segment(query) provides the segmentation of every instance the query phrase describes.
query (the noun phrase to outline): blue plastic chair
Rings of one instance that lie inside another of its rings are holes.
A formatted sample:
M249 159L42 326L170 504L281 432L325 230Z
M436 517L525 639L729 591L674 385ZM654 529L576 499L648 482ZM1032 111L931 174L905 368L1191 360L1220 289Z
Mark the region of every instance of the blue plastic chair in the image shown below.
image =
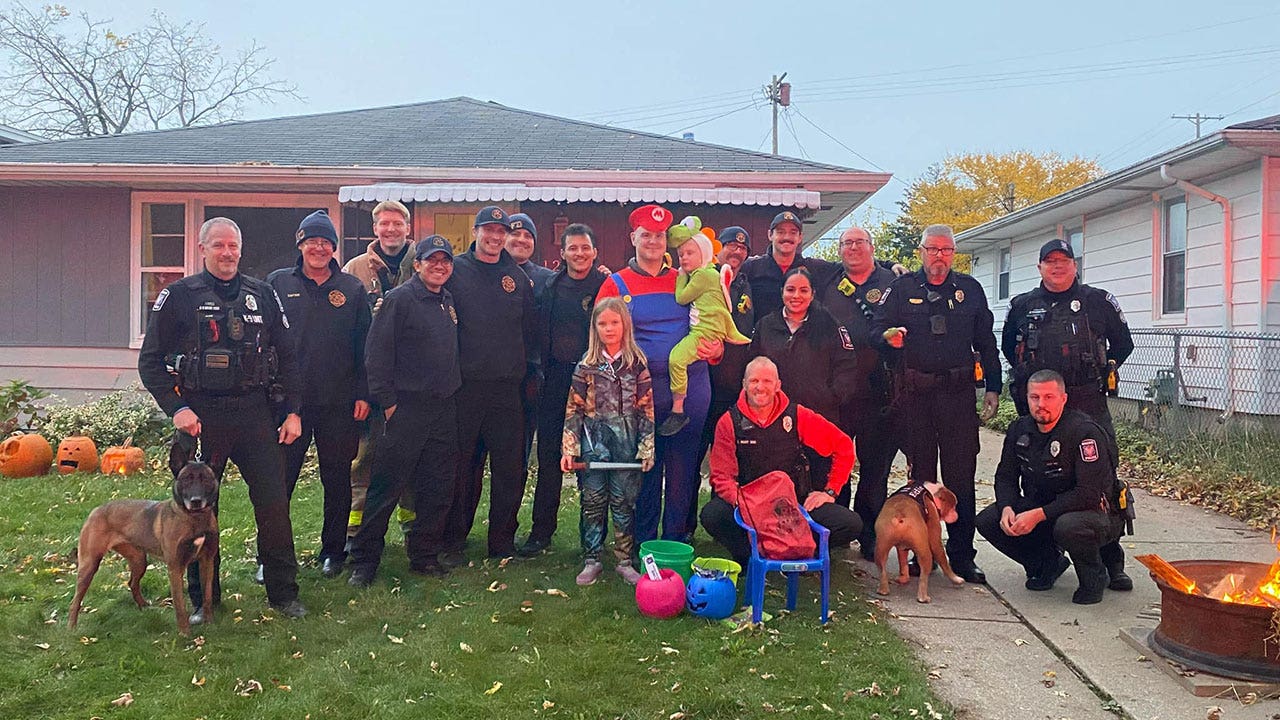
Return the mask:
M793 612L796 606L799 575L804 572L819 572L821 582L821 622L826 625L829 615L829 587L830 581L829 530L813 520L804 508L800 507L800 512L813 531L818 534L818 555L814 558L799 560L770 560L760 556L756 531L745 523L738 508L734 509L734 519L747 533L751 548L751 554L747 574L746 597L752 606L752 623L760 624L762 616L765 588L765 574L770 571L782 572L787 578L787 596L786 609Z

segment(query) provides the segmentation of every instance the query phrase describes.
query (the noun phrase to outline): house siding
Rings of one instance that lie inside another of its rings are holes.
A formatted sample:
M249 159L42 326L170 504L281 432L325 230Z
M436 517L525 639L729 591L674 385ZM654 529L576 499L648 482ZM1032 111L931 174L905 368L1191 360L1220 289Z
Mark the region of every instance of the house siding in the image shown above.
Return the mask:
M1260 220L1265 230L1261 245L1265 254L1265 261L1260 264L1263 285L1260 288L1260 297L1266 305L1265 320L1267 332L1280 333L1280 286L1277 282L1280 277L1280 158L1271 157L1264 160L1262 189L1263 197Z
M124 189L42 189L0 188L0 289L0 346L17 346L126 348L129 342L130 280L130 193Z

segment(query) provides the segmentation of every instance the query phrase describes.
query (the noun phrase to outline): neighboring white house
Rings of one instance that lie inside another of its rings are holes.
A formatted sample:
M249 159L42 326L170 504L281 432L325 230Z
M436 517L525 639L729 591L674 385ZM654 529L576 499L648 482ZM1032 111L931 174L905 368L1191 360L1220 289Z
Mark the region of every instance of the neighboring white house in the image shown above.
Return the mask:
M1181 389L1176 402L1227 411L1271 415L1280 414L1280 343L1259 339L1240 339L1238 335L1280 333L1280 115L1237 125L1157 155L1019 211L965 231L956 238L960 250L973 255L973 272L988 294L1000 330L1011 298L1038 285L1037 252L1046 240L1068 239L1077 255L1084 283L1111 291L1118 298L1129 324L1153 347L1165 343L1166 352L1135 353L1122 375L1121 395L1137 399L1162 370L1177 369Z

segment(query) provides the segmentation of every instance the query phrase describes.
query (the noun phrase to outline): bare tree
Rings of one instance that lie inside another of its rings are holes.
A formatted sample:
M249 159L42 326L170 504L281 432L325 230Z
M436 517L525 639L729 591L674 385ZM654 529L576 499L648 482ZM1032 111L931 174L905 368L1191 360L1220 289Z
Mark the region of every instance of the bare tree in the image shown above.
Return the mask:
M0 118L13 125L49 138L111 135L132 131L210 124L238 117L247 103L299 97L294 85L269 76L274 61L256 41L229 60L220 48L204 34L204 23L170 21L163 13L153 12L150 24L136 32L122 36L108 28L110 21L94 20L84 13L75 16L62 5L43 6L38 12L16 4L0 15L0 54L7 56L8 68L0 76Z

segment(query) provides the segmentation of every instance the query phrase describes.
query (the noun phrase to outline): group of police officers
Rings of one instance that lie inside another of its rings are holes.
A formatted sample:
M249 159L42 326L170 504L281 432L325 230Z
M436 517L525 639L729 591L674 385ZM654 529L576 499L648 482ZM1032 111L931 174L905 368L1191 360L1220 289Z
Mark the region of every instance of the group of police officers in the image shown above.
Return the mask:
M316 445L325 504L319 563L324 577L336 577L350 562L350 585L372 584L390 520L398 504L412 572L438 576L462 562L489 462L488 556L536 555L550 545L560 501L559 442L570 375L586 348L592 304L609 276L597 265L596 237L588 226L572 223L558 237L561 264L554 272L530 262L538 233L531 218L490 206L476 214L470 250L456 256L451 242L437 235L410 242L410 212L392 200L373 208L375 242L341 269L334 258L340 239L324 210L305 217L296 232L299 260L262 281L239 273L242 233L232 220L213 217L198 232L204 271L171 284L154 301L139 361L141 379L181 434L198 438L205 458L221 473L227 459L235 462L247 484L258 530L259 579L273 608L289 617L302 617L289 500L312 438ZM875 261L871 234L855 226L839 235L839 264L803 256L800 217L787 210L773 218L766 253L750 258L750 237L741 226L722 229L719 261L736 271L728 296L735 323L747 335L766 314L780 312L782 280L794 267L806 268L816 302L840 324L841 349L855 369L830 420L857 443L857 491L840 496L862 518L861 553L873 557L875 519L885 501L890 465L900 449L908 461L910 482L941 481L957 495L959 520L949 525L946 550L954 570L968 582L986 582L973 545L975 531L1026 569L1026 588L1045 591L1074 563L1080 581L1073 602L1098 603L1105 589L1130 590L1119 542L1132 501L1116 477L1117 447L1105 396L1134 345L1115 297L1079 282L1073 248L1061 239L1045 243L1039 254L1040 287L1012 299L998 347L992 312L980 282L952 268L956 248L952 230L941 224L924 229L918 250L923 267L915 272ZM996 478L996 502L978 514L974 487L979 421L995 415L1002 384L1001 350L1011 368L1010 389L1021 416L1008 430ZM710 408L695 462L700 465L718 418L739 399L748 346L728 346L699 353L710 365ZM532 530L518 547L515 534L534 429L540 437ZM632 240L640 265L650 230L635 227ZM198 577L188 576L193 604L201 601ZM979 414L974 386L984 390Z

